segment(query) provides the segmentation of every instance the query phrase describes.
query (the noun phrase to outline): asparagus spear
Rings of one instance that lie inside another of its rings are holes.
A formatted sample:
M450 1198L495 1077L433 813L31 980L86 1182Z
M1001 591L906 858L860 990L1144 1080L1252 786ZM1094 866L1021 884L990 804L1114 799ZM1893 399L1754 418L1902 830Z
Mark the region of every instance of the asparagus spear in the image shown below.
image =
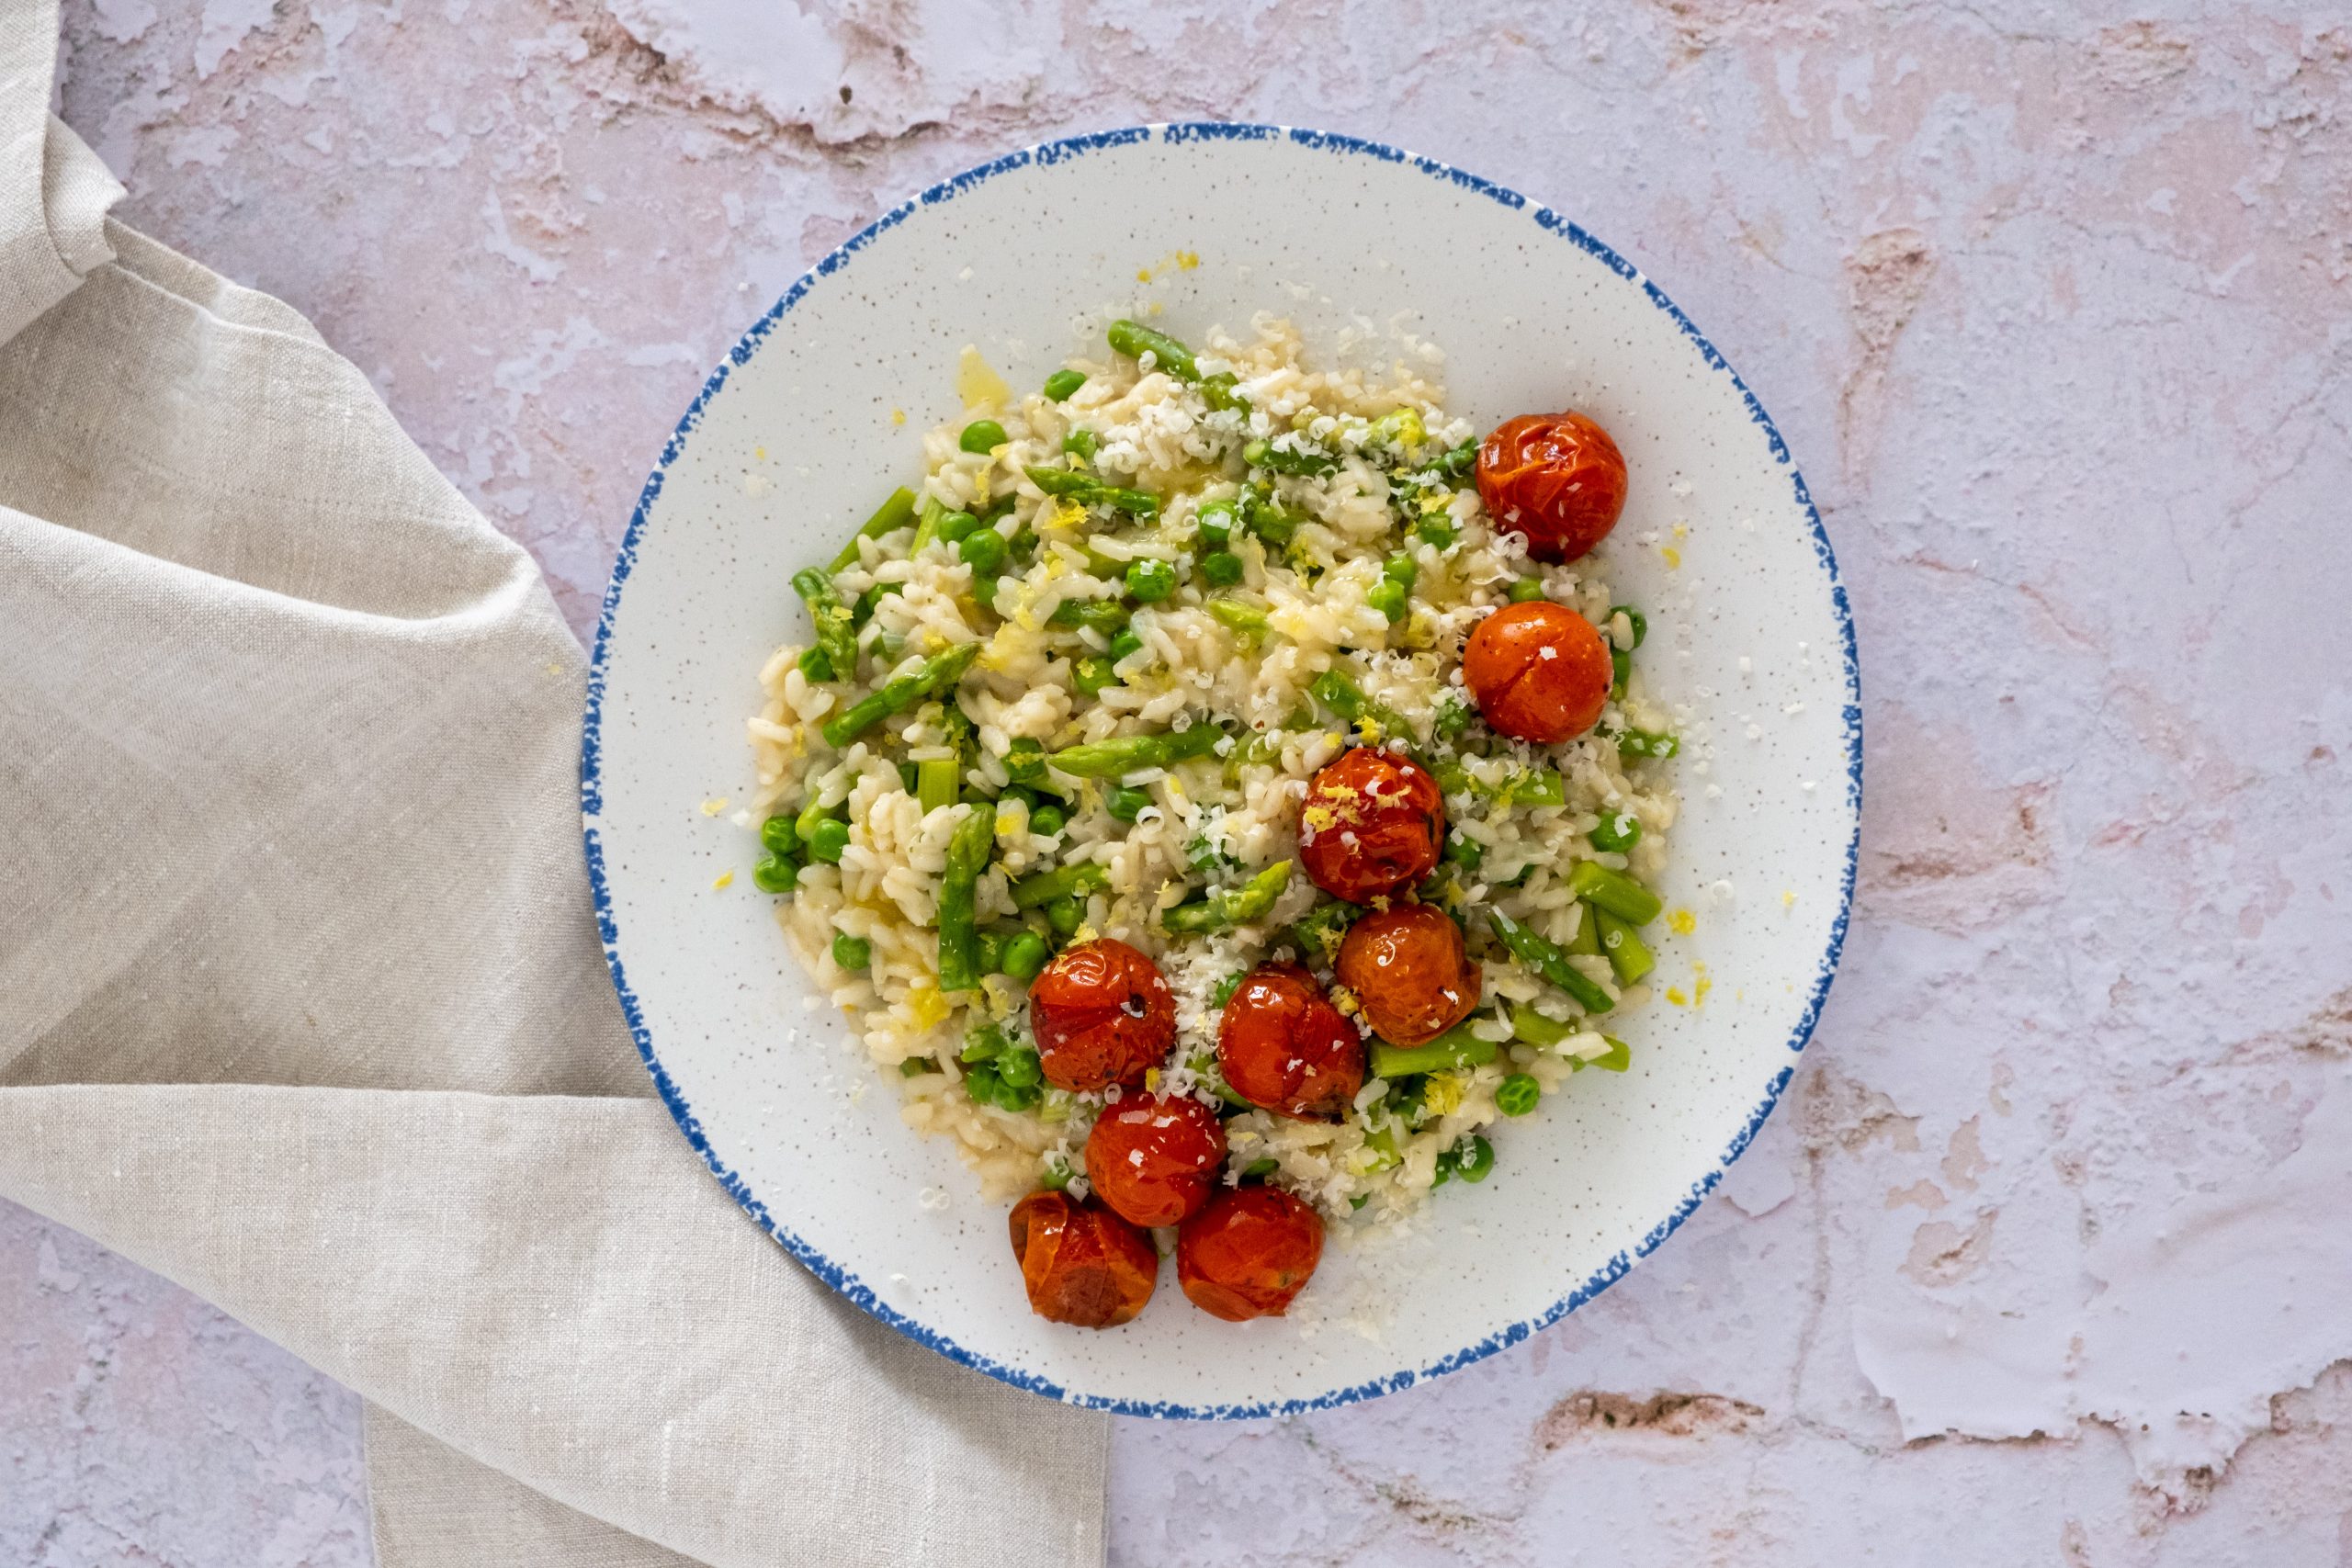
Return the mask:
M1663 904L1657 895L1631 876L1591 861L1579 862L1570 875L1569 887L1573 897L1591 903L1599 911L1611 914L1633 926L1646 925L1659 915Z
M902 487L895 491L869 519L831 563L831 570L839 571L857 563L860 558L857 539L881 537L909 525L914 519L916 498L911 491Z
M1576 968L1559 947L1499 911L1488 910L1488 918L1496 932L1516 957L1544 979L1563 990L1589 1012L1608 1011L1614 1005L1604 989Z
M1114 352L1139 359L1148 352L1153 356L1156 367L1174 379L1190 384L1202 379L1193 352L1178 340L1130 320L1114 321L1108 330L1108 342Z
M1162 910L1161 920L1166 930L1178 933L1202 933L1220 931L1264 918L1290 884L1293 862L1285 860L1271 865L1237 888L1219 890L1204 899Z
M1630 987L1656 968L1655 957L1632 925L1603 908L1595 912L1600 947L1621 985Z
M1128 737L1071 747L1050 754L1046 760L1051 768L1074 777L1117 778L1148 768L1168 766L1211 752L1223 738L1223 733L1211 724L1196 723L1185 730Z
M1048 495L1069 498L1082 504L1104 504L1147 519L1158 516L1161 504L1160 498L1151 492L1114 487L1080 470L1032 465L1024 469L1031 480Z
M1012 886L1011 892L1015 908L1024 910L1041 907L1062 897L1083 897L1104 889L1109 886L1108 869L1097 861L1074 862L1023 878Z
M938 987L943 993L968 990L978 987L982 973L977 917L977 883L987 866L994 837L992 809L975 804L957 826L948 844L938 908Z
M1250 412L1250 403L1237 391L1238 377L1228 370L1205 377L1199 382L1199 390L1208 407L1215 412L1237 411L1246 415Z
M1515 1040L1542 1048L1553 1046L1578 1032L1577 1025L1551 1019L1530 1007L1521 1005L1510 1011Z
M871 727L931 697L951 691L976 658L981 646L976 641L957 645L923 661L913 673L896 677L866 697L823 724L821 732L829 743L839 750Z
M941 807L956 805L959 792L959 774L955 759L927 759L918 763L918 785L916 793L920 807L925 814Z
M1209 600L1205 606L1214 618L1230 630L1246 634L1262 634L1269 628L1270 619L1266 610L1240 600L1219 598Z
M1592 906L1580 901L1577 906L1578 918L1577 931L1566 946L1566 951L1572 955L1600 956L1602 952L1600 933Z
M1419 1046L1407 1048L1374 1040L1370 1050L1370 1069L1374 1077L1392 1080L1408 1075L1460 1069L1491 1063L1498 1054L1498 1043L1479 1038L1470 1032L1470 1021L1465 1021Z
M827 571L812 567L795 574L790 582L808 607L815 629L817 648L830 664L837 679L854 680L857 668L856 637L851 611L841 600Z
M1285 475L1321 476L1333 472L1337 466L1336 459L1321 452L1293 450L1276 446L1263 438L1249 442L1243 448L1243 460L1250 467Z
M1114 600L1066 599L1058 604L1048 618L1049 626L1069 628L1091 626L1107 637L1114 637L1127 626L1132 614L1125 606Z

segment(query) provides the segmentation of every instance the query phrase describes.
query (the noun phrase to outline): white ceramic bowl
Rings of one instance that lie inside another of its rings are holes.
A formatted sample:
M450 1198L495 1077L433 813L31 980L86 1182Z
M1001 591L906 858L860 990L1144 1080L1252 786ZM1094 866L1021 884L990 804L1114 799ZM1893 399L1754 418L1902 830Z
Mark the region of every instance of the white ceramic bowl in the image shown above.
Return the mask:
M1357 140L1271 127L1178 125L1107 132L1015 152L922 192L831 253L746 333L686 413L647 484L615 566L597 639L582 750L585 840L611 971L646 1061L684 1133L729 1190L797 1258L865 1310L949 1357L1043 1394L1134 1414L1239 1417L1329 1404L1402 1387L1493 1353L1587 1302L1667 1238L1744 1148L1790 1078L1828 987L1847 920L1861 798L1859 682L1850 623L1829 546L1790 455L1754 396L1660 289L1568 219L1459 170ZM1153 304L1179 337L1272 310L1293 316L1325 356L1345 326L1402 321L1445 350L1450 408L1485 427L1514 413L1574 407L1599 418L1628 457L1632 499L1604 554L1620 596L1650 608L1645 678L1690 712L1665 897L1698 915L1693 934L1664 939L1657 987L1709 985L1699 1006L1657 1005L1627 1019L1632 1071L1581 1074L1535 1117L1501 1129L1492 1179L1438 1192L1423 1235L1369 1261L1335 1247L1309 1295L1375 1309L1377 1337L1332 1320L1227 1325L1190 1307L1163 1267L1159 1295L1136 1323L1100 1334L1045 1323L1027 1312L1000 1203L984 1201L948 1145L901 1126L893 1087L853 1052L842 1021L820 1009L747 874L756 838L702 802L749 794L744 718L759 705L755 672L776 644L808 635L787 577L833 551L885 493L918 474L920 433L958 411L953 371L967 342L1023 389L1095 340L1102 307Z

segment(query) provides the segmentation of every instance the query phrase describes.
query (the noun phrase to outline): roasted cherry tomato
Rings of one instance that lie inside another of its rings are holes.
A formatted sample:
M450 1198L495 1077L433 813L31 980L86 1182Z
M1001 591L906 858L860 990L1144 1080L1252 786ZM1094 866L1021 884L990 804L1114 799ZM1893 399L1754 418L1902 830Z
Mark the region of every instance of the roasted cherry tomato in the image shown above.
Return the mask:
M1480 966L1467 956L1462 932L1452 919L1431 905L1408 904L1367 915L1349 929L1334 964L1340 981L1355 994L1366 1021L1380 1038L1402 1047L1421 1044L1446 1032L1476 1008L1484 980Z
M1442 791L1430 773L1407 757L1371 748L1356 748L1319 771L1310 782L1301 814L1300 858L1311 881L1338 898L1364 904L1420 881L1438 864L1445 826Z
M1041 972L1030 987L1031 1021L1046 1081L1074 1093L1099 1090L1114 1083L1134 1085L1166 1057L1175 1035L1173 994L1149 957L1125 942L1105 939L1075 944L1063 950Z
M1331 1003L1308 971L1295 964L1272 964L1253 969L1244 977L1223 1010L1217 1043L1219 1063L1228 1086L1252 1103L1295 1120L1333 1118L1345 1114L1363 1084L1366 1053L1358 1029Z
M1609 649L1597 630L1577 612L1545 599L1505 604L1478 624L1464 645L1463 678L1487 724L1501 734L1546 745L1589 731L1601 715L1613 675Z
M1154 1291L1159 1257L1151 1242L1140 1230L1102 1207L1079 1203L1061 1191L1034 1191L1016 1204L1010 1217L1010 1235L1034 1313L1052 1321L1099 1329L1125 1323L1141 1312Z
M1509 420L1487 435L1478 453L1476 479L1487 511L1501 529L1524 535L1532 556L1545 560L1574 560L1589 551L1610 533L1621 513L1629 490L1625 462L1612 439L1599 424L1576 412L1524 416Z
M1264 1315L1282 1315L1316 1269L1322 1247L1325 1226L1312 1207L1292 1194L1271 1187L1250 1186L1223 1190L1204 1211L1184 1223L1179 1233L1177 1254L1180 1287L1196 1305L1225 1321L1239 1322Z
M1227 1153L1227 1140L1216 1112L1197 1099L1171 1096L1126 1096L1104 1108L1085 1143L1085 1170L1096 1194L1116 1215L1145 1228L1174 1225L1203 1207Z

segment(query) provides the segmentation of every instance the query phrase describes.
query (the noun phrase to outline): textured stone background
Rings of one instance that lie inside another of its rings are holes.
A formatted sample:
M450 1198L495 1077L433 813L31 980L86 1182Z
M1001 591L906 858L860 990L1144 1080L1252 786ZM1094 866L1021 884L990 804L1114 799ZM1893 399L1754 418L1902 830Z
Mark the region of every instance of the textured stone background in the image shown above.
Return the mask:
M814 17L780 0L84 0L70 6L63 111L131 186L130 221L305 310L374 380L429 454L539 558L584 630L637 485L707 365L791 277L904 191L1010 144L1145 118L1284 118L1385 138L1466 164L1574 215L1659 277L1744 370L1798 450L1838 544L1861 623L1871 755L1867 856L1847 965L1800 1088L1718 1199L1624 1285L1531 1344L1424 1390L1313 1420L1119 1429L1112 1554L1122 1564L1552 1564L1645 1554L1701 1563L2352 1564L2352 837L2345 775L2352 663L2352 30L2287 5L1816 5L1691 0L1571 6L1124 0L989 11L967 0L856 0ZM355 1401L198 1303L25 1213L0 1210L0 1563L340 1567L368 1557Z

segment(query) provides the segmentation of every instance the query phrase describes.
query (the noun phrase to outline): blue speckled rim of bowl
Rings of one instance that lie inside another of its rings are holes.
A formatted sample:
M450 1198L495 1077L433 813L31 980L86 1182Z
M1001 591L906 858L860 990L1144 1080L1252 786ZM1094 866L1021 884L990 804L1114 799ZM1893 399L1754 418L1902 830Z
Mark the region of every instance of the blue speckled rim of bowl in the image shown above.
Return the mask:
M587 688L581 757L585 853L603 950L637 1048L680 1129L729 1193L791 1255L856 1306L919 1344L1006 1383L1074 1405L1154 1418L1249 1419L1330 1408L1406 1388L1485 1359L1544 1328L1593 1299L1666 1240L1697 1207L1754 1137L1778 1102L1816 1024L1838 965L1848 929L1858 863L1863 766L1860 671L1852 617L1829 539L1785 443L1759 401L1717 350L1664 291L1610 247L1563 216L1511 190L1447 164L1371 141L1329 132L1260 124L1178 123L1125 128L1053 141L1001 156L930 186L886 213L821 259L746 332L705 384L666 444L639 497L619 549L603 603ZM1709 367L1730 378L1791 480L1838 616L1846 692L1843 712L1848 802L1857 827L1846 848L1838 910L1801 1017L1787 1041L1790 1059L1771 1078L1760 1101L1716 1164L1630 1252L1621 1251L1566 1296L1541 1313L1426 1365L1306 1398L1250 1404L1195 1405L1085 1395L967 1348L884 1303L864 1281L781 1224L739 1175L717 1156L693 1109L662 1065L625 967L596 818L601 814L601 716L611 632L645 527L667 473L734 367L747 363L783 317L824 279L846 269L865 249L920 209L948 201L996 176L1023 167L1047 167L1155 138L1167 146L1280 140L1340 157L1366 157L1410 168L1528 215L1537 227L1580 248L1643 291L1698 347Z

